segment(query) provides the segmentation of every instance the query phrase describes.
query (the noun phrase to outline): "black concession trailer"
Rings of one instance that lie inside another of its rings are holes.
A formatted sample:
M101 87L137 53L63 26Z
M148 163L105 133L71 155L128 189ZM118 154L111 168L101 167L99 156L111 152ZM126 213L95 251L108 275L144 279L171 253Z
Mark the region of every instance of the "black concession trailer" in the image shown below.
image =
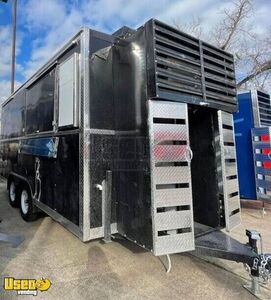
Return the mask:
M261 269L256 244L259 235L252 231L248 231L249 245L242 245L219 230L225 228L229 231L240 223L240 205L232 113L237 109L234 64L232 55L156 20L152 19L136 30L124 27L111 35L84 28L74 37L46 64L11 96L2 106L2 125L0 147L0 172L6 179L11 206L20 206L22 217L28 221L33 220L40 209L67 228L85 242L97 238L110 239L111 234L118 233L158 256L195 250L201 253L246 263L257 278L269 265Z

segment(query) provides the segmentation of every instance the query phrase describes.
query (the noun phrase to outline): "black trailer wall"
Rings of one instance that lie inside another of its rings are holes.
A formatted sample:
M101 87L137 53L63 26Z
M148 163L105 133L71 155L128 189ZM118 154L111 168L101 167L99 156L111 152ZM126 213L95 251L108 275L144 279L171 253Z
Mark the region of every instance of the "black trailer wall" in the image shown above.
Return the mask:
M151 250L153 243L152 228L150 177L150 157L148 132L147 91L147 87L146 53L144 48L145 38L142 34L142 29L140 29L134 34L132 39L122 40L117 39L113 47L113 59L112 64L114 83L115 128L117 133L116 138L115 165L117 211L118 231L126 236L130 239Z
M222 212L220 208L218 184L219 180L217 171L218 167L217 162L217 151L222 151L216 148L215 137L218 129L217 114L215 110L203 108L199 108L198 106L189 106L189 127L190 143L193 154L193 158L191 164L192 188L193 196L193 202L194 220L199 223L210 226L215 228L221 226L221 216Z
M90 31L90 58L89 87L90 91L89 100L89 110L90 108L89 116L90 128L94 129L113 130L115 129L114 118L114 106L113 83L112 60L112 50L110 47L114 41L114 37L95 31Z
M63 131L58 133L53 130L53 121L57 119L55 109L57 97L56 74L56 62L49 69L29 85L22 87L11 100L4 105L2 115L2 121L0 151L1 158L0 174L6 178L11 177L19 184L23 184L16 175L25 178L25 182L29 183L33 196L37 188L35 181L36 171L36 157L40 162L40 167L39 171L41 180L41 191L40 202L45 204L50 208L77 225L79 224L79 137L78 128L74 128L71 132ZM49 142L56 138L59 139L56 158L50 157L42 154L38 149L41 144L42 139L47 139ZM62 62L76 52L80 53L80 43L76 43L58 57L58 63Z

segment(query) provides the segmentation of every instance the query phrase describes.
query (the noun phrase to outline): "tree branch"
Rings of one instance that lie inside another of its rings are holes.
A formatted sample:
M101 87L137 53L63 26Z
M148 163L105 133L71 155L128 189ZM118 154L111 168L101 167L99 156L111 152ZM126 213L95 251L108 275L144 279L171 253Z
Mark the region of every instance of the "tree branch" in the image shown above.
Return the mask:
M233 37L239 28L240 24L247 15L250 9L251 4L249 0L240 0L235 4L236 8L232 12L224 11L225 15L228 20L225 20L224 23L229 22L228 29L229 29L228 34L228 35L225 40L221 46L221 49L226 50L231 42Z
M243 86L246 83L251 80L256 78L258 75L263 74L263 73L271 70L271 59L267 61L258 66L252 73L248 75L240 81L237 84L237 88L239 88Z

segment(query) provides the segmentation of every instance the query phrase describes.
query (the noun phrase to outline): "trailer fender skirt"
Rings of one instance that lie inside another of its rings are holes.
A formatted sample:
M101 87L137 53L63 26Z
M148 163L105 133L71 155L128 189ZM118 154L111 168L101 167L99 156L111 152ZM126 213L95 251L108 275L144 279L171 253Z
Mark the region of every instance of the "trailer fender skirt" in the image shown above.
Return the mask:
M56 158L57 156L57 151L58 147L59 139L58 137L53 137L47 138L48 137L44 138L37 138L29 139L21 141L20 146L19 152L22 154L31 155L50 158Z

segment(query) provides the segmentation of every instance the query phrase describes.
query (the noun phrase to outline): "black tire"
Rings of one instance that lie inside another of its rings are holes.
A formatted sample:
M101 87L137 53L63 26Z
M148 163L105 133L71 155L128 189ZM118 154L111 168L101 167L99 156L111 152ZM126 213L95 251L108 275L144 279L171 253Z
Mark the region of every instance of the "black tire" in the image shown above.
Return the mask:
M12 179L9 183L8 187L8 191L9 201L10 205L15 208L19 207L19 203L18 190L18 186L16 186L14 181Z
M20 210L22 218L27 222L35 221L38 217L37 211L36 213L34 210L34 206L32 201L32 197L29 189L26 185L22 185L20 189L20 194L19 198L20 200Z

